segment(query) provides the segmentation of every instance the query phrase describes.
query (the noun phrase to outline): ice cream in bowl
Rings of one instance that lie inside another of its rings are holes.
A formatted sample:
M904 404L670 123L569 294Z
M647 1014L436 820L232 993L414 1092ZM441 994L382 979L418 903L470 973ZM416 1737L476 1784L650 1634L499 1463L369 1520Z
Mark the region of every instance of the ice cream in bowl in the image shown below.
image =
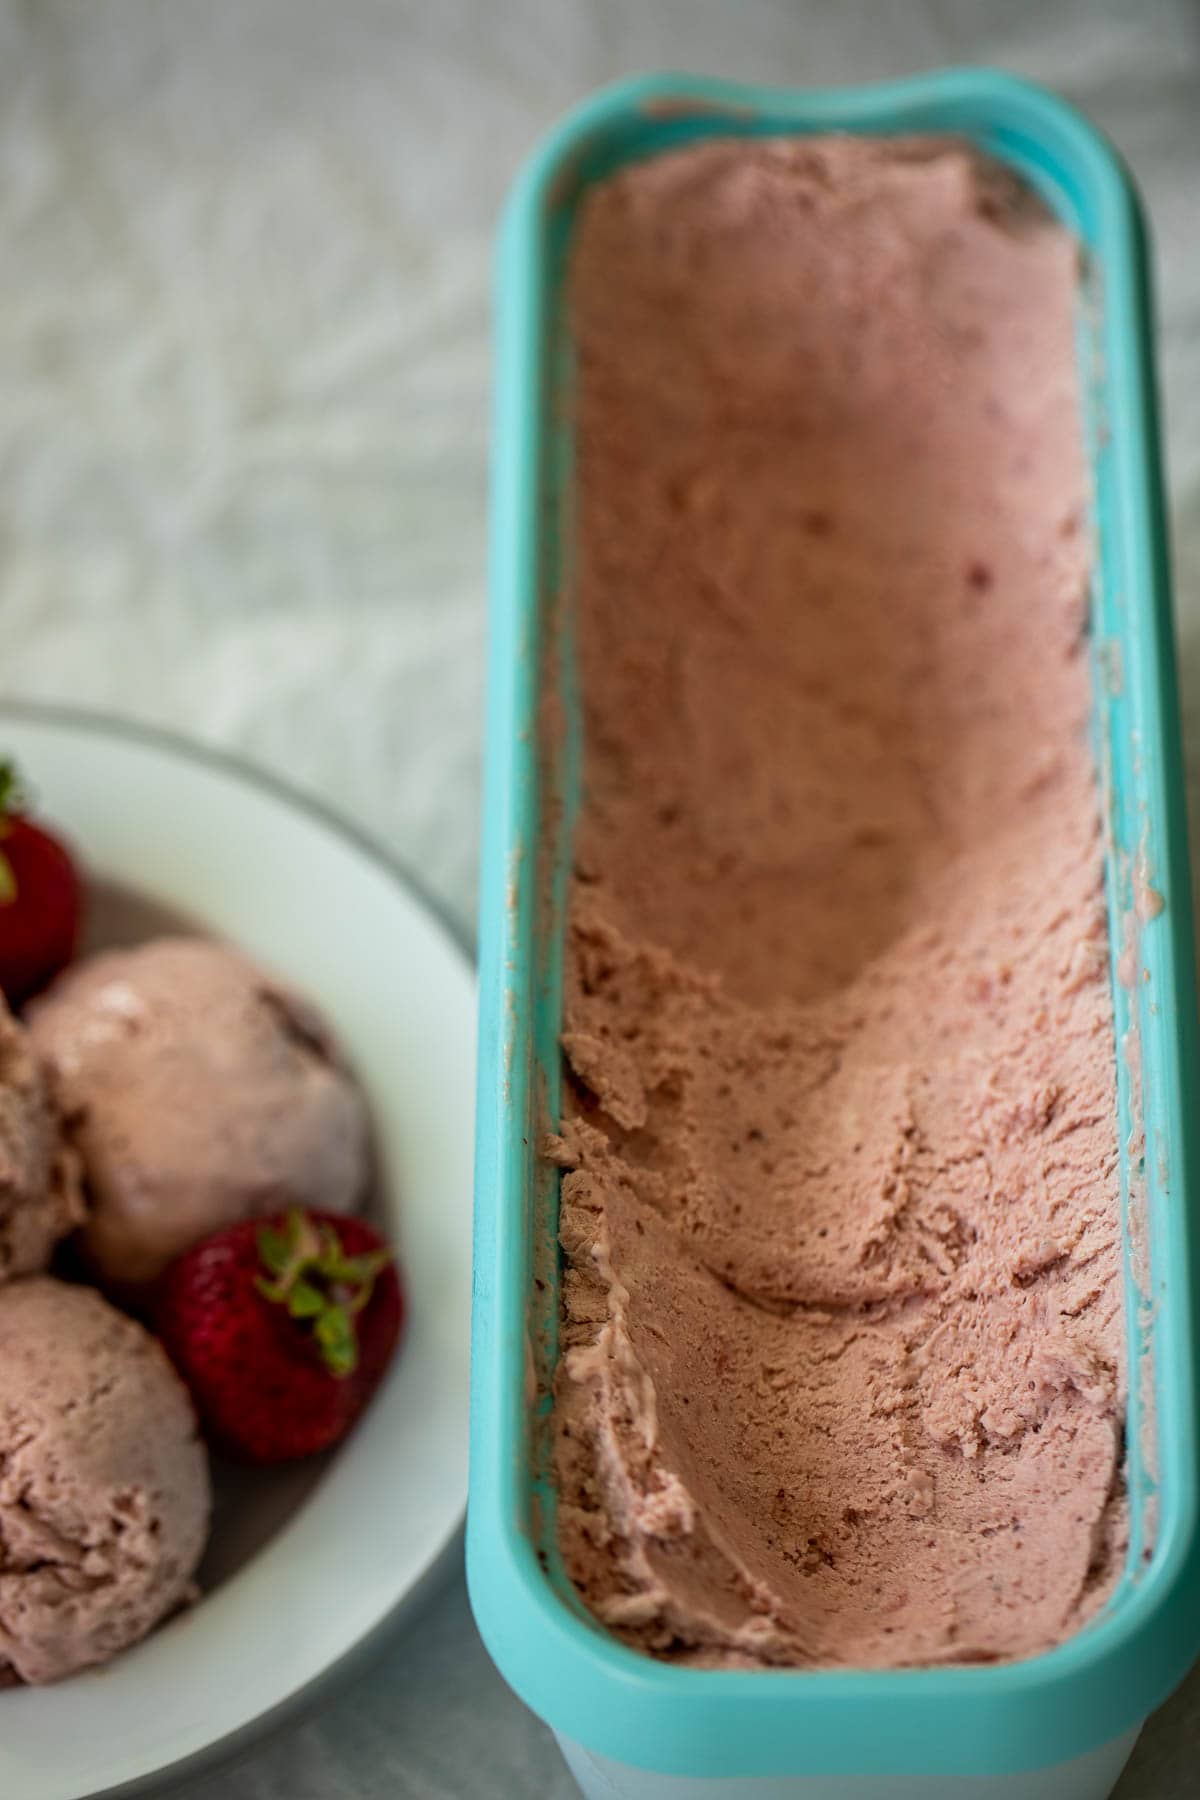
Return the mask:
M81 715L0 705L0 755L16 760L37 791L9 797L0 845L0 1304L0 1789L34 1800L80 1800L196 1766L280 1717L372 1635L452 1556L465 1489L470 1144L450 1100L473 1064L473 976L459 940L383 854L321 811L230 762L164 737Z

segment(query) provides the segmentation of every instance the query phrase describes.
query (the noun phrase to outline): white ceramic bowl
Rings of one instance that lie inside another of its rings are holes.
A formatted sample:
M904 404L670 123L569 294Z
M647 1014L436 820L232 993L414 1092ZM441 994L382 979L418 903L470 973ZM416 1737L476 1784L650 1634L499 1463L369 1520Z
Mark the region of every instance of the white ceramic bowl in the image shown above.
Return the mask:
M206 1598L107 1667L48 1688L0 1691L0 1794L8 1800L76 1800L154 1782L243 1741L326 1674L390 1616L447 1548L461 1519L466 1488L475 983L469 955L404 876L366 842L324 812L234 762L171 738L84 714L0 703L0 753L17 756L45 814L74 842L92 878L130 891L148 906L228 937L313 996L333 1020L363 1081L373 1111L381 1168L379 1213L400 1250L411 1306L403 1348L363 1421L343 1446L321 1464L224 1483L205 1569ZM103 937L128 929L105 905L99 924Z

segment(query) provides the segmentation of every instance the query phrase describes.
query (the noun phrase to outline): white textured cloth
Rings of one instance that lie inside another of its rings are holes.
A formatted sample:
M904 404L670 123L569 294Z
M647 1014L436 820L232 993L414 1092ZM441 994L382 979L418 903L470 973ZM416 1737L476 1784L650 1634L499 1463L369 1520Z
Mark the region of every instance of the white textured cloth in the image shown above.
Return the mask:
M997 62L1061 87L1114 136L1135 169L1155 222L1186 720L1200 774L1200 30L1195 1L875 0L304 0L43 0L0 6L0 692L98 704L240 749L347 811L421 871L464 923L473 909L482 677L490 243L498 206L516 163L555 116L590 87L638 69L675 66L798 85L866 80L949 62ZM456 1574L416 1628L411 1621L340 1694L226 1774L191 1781L189 1800L440 1800L440 1796L564 1800L575 1791L547 1735L506 1692L478 1644ZM1195 1793L1200 1754L1200 1675L1150 1726L1119 1791L1120 1800L1178 1800Z

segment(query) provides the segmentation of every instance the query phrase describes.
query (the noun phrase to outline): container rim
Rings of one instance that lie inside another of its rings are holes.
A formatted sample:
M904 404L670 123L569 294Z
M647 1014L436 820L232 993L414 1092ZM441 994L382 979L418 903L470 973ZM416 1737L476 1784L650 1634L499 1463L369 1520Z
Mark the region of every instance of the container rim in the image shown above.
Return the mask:
M1163 1100L1173 1123L1175 1212L1169 1251L1186 1259L1163 1353L1180 1361L1172 1483L1152 1559L1110 1609L1053 1650L1011 1663L895 1670L702 1671L653 1660L572 1611L541 1568L527 1522L524 1406L527 1296L510 1277L522 1245L525 1170L511 1121L528 1116L529 1087L514 980L531 953L530 856L520 856L522 805L537 788L536 748L524 734L537 682L526 611L536 580L535 394L541 392L540 297L545 216L576 183L594 145L636 116L671 127L702 119L745 130L962 133L1010 161L1033 157L1049 189L1087 198L1092 248L1103 270L1112 440L1149 635L1145 669L1160 685L1159 757L1148 779L1171 890L1172 927L1159 950L1163 1005L1177 1045L1174 1068L1194 1066L1196 1041L1186 831L1178 783L1179 733L1149 320L1145 230L1134 185L1117 151L1072 105L1032 82L987 68L957 68L842 90L761 87L678 73L641 75L593 93L551 130L518 174L502 226L491 554L492 633L481 924L481 991L471 1489L468 1517L468 1578L475 1617L491 1655L513 1687L553 1728L603 1754L663 1773L749 1776L804 1771L871 1773L1011 1773L1074 1757L1136 1726L1181 1678L1200 1643L1200 1627L1186 1615L1200 1577L1195 1380L1196 1245L1185 1207L1196 1166L1195 1138L1177 1079Z

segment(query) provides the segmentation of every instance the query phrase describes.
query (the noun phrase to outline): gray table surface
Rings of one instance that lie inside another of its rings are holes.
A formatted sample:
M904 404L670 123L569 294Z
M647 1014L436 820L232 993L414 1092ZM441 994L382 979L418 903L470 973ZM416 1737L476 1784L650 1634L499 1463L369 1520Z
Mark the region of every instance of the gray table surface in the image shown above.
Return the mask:
M460 921L473 913L483 632L490 241L500 198L520 158L557 114L592 86L637 69L677 66L753 79L822 84L882 77L948 62L995 62L1057 85L1111 132L1135 168L1156 225L1171 495L1194 819L1200 819L1200 24L1193 0L1084 5L1083 0L927 0L887 5L854 0L442 0L266 0L0 2L0 691L95 704L237 748L343 809L418 867ZM568 1800L575 1790L545 1730L506 1692L474 1633L457 1560L440 1586L334 1694L225 1772L188 1781L184 1800L397 1800L401 1796ZM1149 1725L1119 1791L1120 1800L1177 1800L1200 1792L1200 1672Z

